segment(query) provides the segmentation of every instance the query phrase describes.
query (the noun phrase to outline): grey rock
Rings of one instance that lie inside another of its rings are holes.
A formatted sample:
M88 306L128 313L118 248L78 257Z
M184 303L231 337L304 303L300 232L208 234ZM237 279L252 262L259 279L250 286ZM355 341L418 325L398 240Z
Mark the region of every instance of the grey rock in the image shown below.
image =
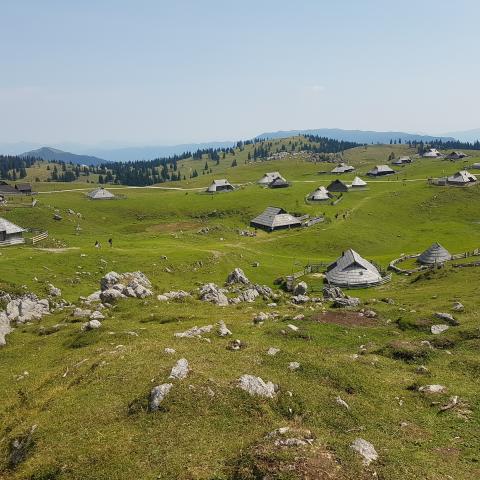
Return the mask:
M265 383L262 378L251 375L245 374L240 377L238 381L238 387L245 391L253 396L257 396L269 398L274 398L276 394L276 387L273 383L269 381Z
M335 298L333 306L337 308L342 308L355 307L359 306L361 302L359 298L353 297L349 297L345 298Z
M89 318L92 313L93 312L89 309L82 309L78 307L73 311L73 316L79 318Z
M449 326L444 324L440 324L438 325L432 325L431 328L431 333L436 335L440 334L449 329Z
M452 305L452 310L457 312L461 312L464 311L464 305L460 302L454 302L453 307Z
M295 295L291 297L292 304L293 303L298 305L303 304L304 304L310 301L310 299L308 296L304 295Z
M222 337L232 335L232 333L227 327L224 321L220 321L218 324L218 334Z
M238 299L242 302L246 302L250 303L254 302L259 295L258 291L257 290L253 288L249 288L241 293L238 297Z
M168 348L168 347L164 349L164 352L167 354L172 355L170 354L175 354L176 352L176 350L172 348Z
M229 304L227 296L225 295L225 291L213 283L209 283L204 285L200 288L200 300L213 303L219 306L226 306Z
M302 295L306 295L307 291L308 291L308 287L306 283L307 282L301 281L303 282L299 282L295 287L293 292L295 296Z
M98 311L94 311L90 316L90 320L101 320L105 319L105 317L102 313Z
M448 390L445 386L437 384L431 384L433 385L428 385L422 386L418 388L418 391L427 394L439 394L444 393Z
M264 322L268 320L270 317L267 313L261 312L260 312L254 317L253 322L255 324L259 324Z
M170 379L180 380L185 378L188 375L189 371L189 366L188 362L185 358L181 358L172 369L169 378Z
M444 321L453 326L459 325L458 321L450 314L448 313L439 312L435 313L435 315L436 318Z
M267 355L274 356L279 352L280 352L280 349L275 347L270 347L267 351Z
M201 337L203 334L211 332L213 325L205 325L207 326L199 327L195 326L183 332L178 332L174 334L175 337L180 338L188 338Z
M167 383L156 386L152 389L150 394L149 405L149 411L156 411L159 409L160 405L163 401L170 391L173 385L172 383Z
M238 284L249 285L250 283L249 279L247 278L242 269L241 269L237 267L228 275L226 282L227 285Z
M100 293L100 299L104 302L110 303L114 303L120 299L125 298L125 295L124 295L119 291L112 288L105 290Z
M369 442L361 438L357 438L351 445L350 447L357 453L362 457L363 464L367 466L373 461L378 460L378 454L375 449L373 445Z
M338 287L330 285L325 285L323 288L323 295L324 299L329 300L334 300L338 298L344 298L346 297L340 287Z
M95 319L87 322L82 325L82 329L83 331L87 331L97 329L99 329L102 325L100 321Z
M288 369L292 371L294 371L300 369L301 366L299 362L290 362L288 366Z
M60 297L62 293L60 289L51 284L48 284L48 294L54 297Z

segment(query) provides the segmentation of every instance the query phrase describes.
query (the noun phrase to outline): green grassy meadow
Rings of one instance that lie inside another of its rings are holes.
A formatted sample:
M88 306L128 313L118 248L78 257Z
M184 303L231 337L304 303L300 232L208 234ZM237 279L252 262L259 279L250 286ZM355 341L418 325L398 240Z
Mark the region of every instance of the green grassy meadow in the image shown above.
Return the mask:
M154 296L144 300L124 299L107 312L101 329L83 333L68 308L13 330L0 354L0 479L160 479L211 480L277 478L360 479L480 479L479 434L480 422L480 319L478 292L480 268L447 268L426 275L394 276L391 282L376 288L351 292L379 315L367 327L323 322L318 317L329 304L301 308L283 300L273 309L262 300L221 308L195 300L161 303ZM73 304L99 288L99 280L107 271L143 271L153 283L155 295L177 289L192 291L207 281L222 285L231 269L239 266L253 282L273 286L274 279L301 269L307 263L334 261L347 247L385 267L402 253L420 253L436 240L454 254L480 247L480 187L460 188L430 186L425 179L450 174L478 160L473 151L466 162L419 158L390 177L370 181L364 174L374 165L387 163L389 152L414 155L405 145L358 147L343 155L358 171L339 177L349 183L357 174L368 181L368 190L345 193L339 204L308 204L304 198L319 185L327 186L336 176L317 172L333 169L333 164L308 162L300 156L280 160L245 163L249 149L236 153L237 168L228 156L207 175L148 188L110 187L126 198L112 201L90 201L84 196L92 184L35 182L37 206L1 212L4 217L22 226L49 230L49 239L41 244L0 249L1 289L8 291L31 291L44 298L49 281L62 290L62 296ZM331 454L332 461L323 463L316 447L303 451L310 474L301 474L298 462L286 452L257 454L267 432L283 426L310 429L318 446ZM248 229L249 221L267 206L279 206L294 214L325 215L326 221L309 228L241 236L237 230ZM187 357L192 370L187 378L176 383L158 413L144 411L150 388L166 381L174 362ZM175 338L173 333L222 320L247 347L237 352L226 349L229 340L209 333L210 343L196 338ZM272 381L281 387L276 399L267 400L251 397L234 386L237 379L246 372ZM7 467L9 442L28 431L34 423L37 427L31 454L15 470ZM454 301L462 301L466 311L455 314L461 324L436 337L429 332L435 311L450 312ZM380 458L366 468L348 446L359 436L373 443ZM254 184L265 172L277 170L292 183L290 188L271 191ZM234 192L214 195L201 193L214 178L226 178L238 187ZM448 387L448 394L424 396L412 386L438 383ZM260 311L278 311L278 319L253 326L252 317ZM438 412L452 394L460 397L463 408ZM321 294L321 279L312 275L305 280ZM281 333L290 322L300 327L297 333ZM352 407L348 411L335 404L339 395ZM61 330L46 335L42 329L61 323ZM293 467L276 472L274 465L284 461ZM429 367L426 376L415 373L419 364ZM275 357L265 355L271 346L281 348ZM297 360L302 367L293 373L287 366ZM185 160L180 168L187 172L195 160ZM420 345L423 339L432 342L433 350ZM165 347L175 348L176 355L165 355ZM291 320L301 312L305 320ZM53 220L56 211L64 218ZM82 217L66 213L69 208ZM103 248L93 248L97 239Z

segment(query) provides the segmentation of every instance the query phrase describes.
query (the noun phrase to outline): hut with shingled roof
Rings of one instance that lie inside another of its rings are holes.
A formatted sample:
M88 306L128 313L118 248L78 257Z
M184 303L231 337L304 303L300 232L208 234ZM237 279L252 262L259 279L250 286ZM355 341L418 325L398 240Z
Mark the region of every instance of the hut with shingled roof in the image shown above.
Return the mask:
M3 218L0 218L0 246L5 246L17 244L23 244L25 241L23 237L23 233L25 230L17 225Z
M330 284L341 287L352 288L368 287L377 285L382 282L382 277L379 271L373 264L361 257L358 253L351 249L349 249L342 254L337 260L328 266L325 275L326 281Z
M250 225L255 228L263 229L268 231L272 231L282 229L287 229L301 226L301 221L281 208L275 207L268 207L259 215L250 221Z
M452 259L452 255L442 246L437 242L435 242L417 258L417 262L426 265L437 265L442 264Z

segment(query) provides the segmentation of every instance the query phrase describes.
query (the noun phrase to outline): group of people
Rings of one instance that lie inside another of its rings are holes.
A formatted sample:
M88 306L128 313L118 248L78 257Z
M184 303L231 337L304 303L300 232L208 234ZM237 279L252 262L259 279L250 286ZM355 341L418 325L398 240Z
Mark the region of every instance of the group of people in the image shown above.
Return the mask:
M101 245L99 241L97 239L95 243L95 248L101 248ZM109 238L108 242L110 247L113 247L113 242L112 238Z

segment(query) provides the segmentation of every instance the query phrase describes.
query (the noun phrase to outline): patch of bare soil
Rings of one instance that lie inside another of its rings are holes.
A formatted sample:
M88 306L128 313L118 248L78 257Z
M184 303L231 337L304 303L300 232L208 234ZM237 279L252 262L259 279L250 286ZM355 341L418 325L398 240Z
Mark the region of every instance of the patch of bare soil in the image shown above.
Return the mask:
M328 323L340 325L345 326L373 326L377 325L376 319L367 317L358 312L344 311L328 311L326 312L320 313L313 315L313 320L314 320L320 323Z
M161 233L171 233L175 232L184 231L198 230L203 227L203 224L199 222L185 221L180 222L166 223L157 224L151 226L146 229L148 232Z

